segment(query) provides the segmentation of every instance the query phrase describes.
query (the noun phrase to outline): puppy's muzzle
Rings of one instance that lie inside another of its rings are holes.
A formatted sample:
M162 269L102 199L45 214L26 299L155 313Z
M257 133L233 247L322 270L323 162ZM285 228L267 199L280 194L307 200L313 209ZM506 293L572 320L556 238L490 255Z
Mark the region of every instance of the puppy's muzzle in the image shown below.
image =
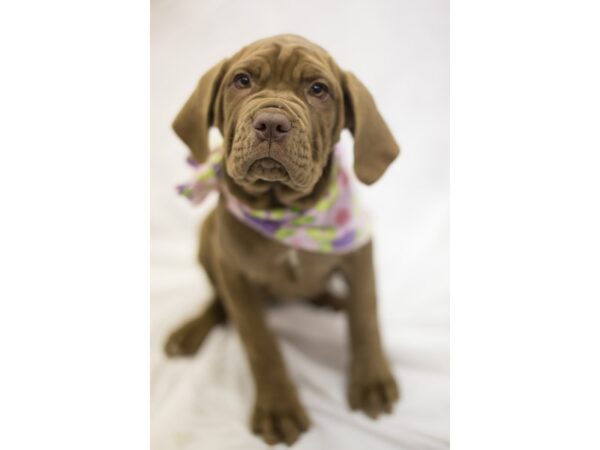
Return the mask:
M257 138L264 141L283 143L288 137L292 128L291 121L281 112L269 110L263 110L256 114L253 123L253 127L255 131Z

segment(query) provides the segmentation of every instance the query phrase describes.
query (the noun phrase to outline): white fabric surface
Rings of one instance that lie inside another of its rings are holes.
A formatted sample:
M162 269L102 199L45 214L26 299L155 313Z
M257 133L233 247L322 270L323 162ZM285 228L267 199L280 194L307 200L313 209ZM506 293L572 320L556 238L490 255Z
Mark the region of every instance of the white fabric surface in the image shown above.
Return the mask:
M403 393L393 415L374 421L349 409L345 397L347 345L344 315L297 305L273 310L268 318L279 338L287 364L314 425L293 447L299 449L436 449L449 448L448 306L448 4L434 0L375 2L272 1L164 0L152 2L151 183L152 383L151 404L152 446L154 450L190 449L263 449L268 447L249 432L248 423L254 394L250 372L236 331L231 327L214 330L196 357L186 360L168 360L161 351L167 333L202 308L213 292L202 270L195 263L197 227L215 199L196 209L174 194L173 186L190 175L184 161L187 150L171 131L169 125L201 74L222 58L255 39L286 31L303 35L327 48L342 67L353 71L369 87L402 148L402 154L382 180L372 187L361 187L360 193L373 212L381 325L385 346ZM345 146L351 146L351 136L343 135Z

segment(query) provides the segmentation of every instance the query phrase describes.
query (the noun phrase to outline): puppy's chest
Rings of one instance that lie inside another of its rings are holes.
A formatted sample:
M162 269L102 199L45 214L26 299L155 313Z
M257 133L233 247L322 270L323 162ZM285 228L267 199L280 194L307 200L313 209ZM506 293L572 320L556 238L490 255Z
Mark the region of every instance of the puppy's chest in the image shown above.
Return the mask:
M339 256L305 251L289 247L260 235L228 214L223 214L223 227L220 232L221 245L227 255L244 274L250 280L266 287L276 296L307 296L318 295L323 289L332 273L339 265Z

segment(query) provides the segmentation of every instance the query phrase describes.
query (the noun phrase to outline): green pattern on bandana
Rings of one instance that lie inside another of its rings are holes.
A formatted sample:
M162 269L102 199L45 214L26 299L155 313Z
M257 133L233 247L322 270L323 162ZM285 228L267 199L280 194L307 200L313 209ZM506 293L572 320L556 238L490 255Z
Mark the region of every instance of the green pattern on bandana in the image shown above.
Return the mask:
M343 149L336 145L333 155L333 164L331 180L323 198L312 208L304 209L294 206L287 208L263 209L251 208L229 192L223 177L224 168L223 153L220 149L211 153L207 163L200 165L193 163L196 173L191 182L178 186L178 192L196 204L201 203L210 192L217 191L224 197L227 208L232 215L262 235L298 249L322 253L345 253L355 250L370 240L370 229L368 217L353 194L350 174L342 162Z

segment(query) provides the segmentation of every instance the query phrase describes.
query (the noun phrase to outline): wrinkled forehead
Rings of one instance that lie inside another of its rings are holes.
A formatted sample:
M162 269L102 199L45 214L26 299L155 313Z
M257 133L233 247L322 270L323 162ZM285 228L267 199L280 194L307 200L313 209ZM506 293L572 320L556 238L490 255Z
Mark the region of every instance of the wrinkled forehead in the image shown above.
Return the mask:
M308 82L320 79L324 79L333 85L338 78L338 69L330 56L321 48L316 45L304 40L293 40L281 39L279 40L271 40L259 41L244 48L233 57L230 72L236 73L240 71L248 72L252 77L263 82L289 82L298 83L304 81Z

